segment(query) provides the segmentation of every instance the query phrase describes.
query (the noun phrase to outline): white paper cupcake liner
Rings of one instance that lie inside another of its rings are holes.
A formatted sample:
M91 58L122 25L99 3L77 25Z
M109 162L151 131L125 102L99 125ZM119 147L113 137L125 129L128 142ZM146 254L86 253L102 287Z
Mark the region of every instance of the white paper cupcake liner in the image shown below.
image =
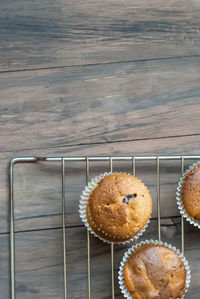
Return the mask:
M177 187L176 198L177 203L178 207L179 210L181 215L191 224L200 229L200 221L197 220L191 217L186 210L183 203L182 198L182 187L184 183L186 175L192 170L194 169L194 167L199 165L200 163L199 161L198 163L194 163L193 165L189 167L180 179L180 180Z
M150 244L159 245L163 245L176 252L181 259L184 264L185 268L187 272L186 276L185 291L185 292L184 296L188 290L190 283L191 277L191 273L190 268L188 262L184 256L182 255L180 251L173 246L164 242L155 240L145 240L147 241L143 241L134 246L133 246L126 251L120 264L118 275L119 286L124 297L128 299L134 299L134 298L130 293L126 287L124 281L124 268L128 260L133 253L134 252L139 248L143 247L145 245ZM175 299L181 299L179 297Z
M145 226L135 235L131 237L133 235L126 236L124 241L118 241L116 237L116 241L111 241L98 235L92 228L89 223L87 217L87 204L89 200L89 198L92 192L97 186L100 181L105 177L111 174L119 174L121 173L113 172L106 172L104 173L99 175L93 178L88 184L83 191L80 200L79 205L79 209L80 217L86 227L90 232L92 234L96 237L97 237L104 242L108 243L109 244L113 243L116 244L125 244L138 239L145 231L149 224L150 220L150 219L146 222ZM100 232L106 235L106 233L100 229L99 230ZM107 235L108 237L115 238L115 237L111 235ZM95 225L94 221L93 224ZM125 239L130 238L127 240Z

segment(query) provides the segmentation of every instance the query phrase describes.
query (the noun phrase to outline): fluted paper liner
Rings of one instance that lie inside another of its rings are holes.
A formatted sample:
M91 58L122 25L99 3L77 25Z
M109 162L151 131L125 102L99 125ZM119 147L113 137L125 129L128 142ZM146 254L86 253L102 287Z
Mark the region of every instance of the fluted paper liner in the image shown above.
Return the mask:
M118 275L119 286L124 297L128 299L134 299L134 298L130 293L126 287L124 281L124 268L128 260L133 253L134 252L145 245L151 244L158 245L162 245L167 247L177 253L180 258L184 264L185 268L187 272L186 276L185 291L184 296L188 290L190 283L191 277L191 273L190 268L188 262L184 256L182 255L180 251L171 245L161 241L153 240L145 240L147 241L143 241L134 246L133 246L126 251L120 264ZM181 299L179 297L175 299Z
M177 187L176 197L178 208L180 212L181 215L191 224L200 229L200 221L197 220L191 217L186 210L183 203L182 198L182 187L184 183L186 175L192 170L194 169L194 167L199 165L200 163L199 161L198 163L194 163L193 165L189 167L180 179L180 180Z
M98 235L92 228L89 223L87 217L87 204L89 200L89 198L92 192L97 186L100 181L105 177L111 174L120 174L116 172L106 172L104 173L99 175L93 178L88 184L83 191L80 200L79 205L79 209L80 217L86 227L90 232L92 234L96 237L97 237L104 242L108 243L109 244L113 243L116 244L125 244L138 239L144 232L148 226L150 220L147 221L145 225L136 235L132 237L130 238L130 237L131 235L128 236L124 239L129 238L131 239L129 239L124 241L111 241ZM116 236L108 235L109 237L116 238ZM104 234L105 234L103 230L97 229L100 231Z

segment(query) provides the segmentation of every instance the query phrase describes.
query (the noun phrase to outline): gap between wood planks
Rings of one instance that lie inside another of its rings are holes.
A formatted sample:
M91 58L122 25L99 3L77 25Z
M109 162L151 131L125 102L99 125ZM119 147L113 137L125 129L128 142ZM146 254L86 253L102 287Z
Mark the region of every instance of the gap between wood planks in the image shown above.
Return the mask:
M153 61L166 60L181 59L186 58L191 58L200 57L200 55L185 55L181 56L167 57L158 58L140 59L133 60L115 61L105 62L86 64L65 65L57 66L46 67L36 68L32 68L13 70L4 70L0 71L0 74L9 73L21 72L32 71L44 70L59 69L69 68L84 67L97 66L101 65L118 64L132 63L139 62Z
M77 146L85 146L107 144L117 143L134 142L142 141L155 140L161 139L180 138L185 137L200 136L200 134L196 133L192 134L185 134L168 136L164 136L145 138L141 138L121 140L116 140L108 141L110 140L99 142L83 143L73 144L61 145L46 147L41 147L37 148L37 147L16 149L12 149L4 151L5 150L1 151L0 149L0 153L8 153L12 151L19 152L23 151L36 150L45 150L50 148L53 149L65 148Z
M44 231L55 230L62 229L62 226L57 226L59 227L42 228L38 229L20 230L16 230L15 233L15 234L20 233L27 233L31 232ZM84 224L80 224L82 225L73 225L65 226L66 229L78 228L85 227ZM161 217L162 221L164 219L178 219L182 217L180 216L173 216L171 217ZM174 226L178 223L173 223L171 224L166 224L162 225L161 223L161 227L163 226L167 227ZM11 233L7 232L0 232L0 235L8 235ZM154 217L149 220L153 221L157 220L157 217ZM61 214L60 215L61 217Z

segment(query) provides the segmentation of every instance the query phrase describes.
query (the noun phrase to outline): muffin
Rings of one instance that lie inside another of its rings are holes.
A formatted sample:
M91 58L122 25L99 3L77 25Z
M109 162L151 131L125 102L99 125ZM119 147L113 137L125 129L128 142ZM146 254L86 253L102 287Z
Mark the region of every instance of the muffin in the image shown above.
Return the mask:
M195 167L186 174L182 188L182 195L181 193L183 204L186 210L191 217L199 221L200 221L200 164L195 166L193 166Z
M189 267L187 261L183 257L181 258L174 248L172 249L161 242L155 244L148 242L147 244L143 245L134 251L134 249L125 261L123 268L121 265L121 270L123 278L120 282L122 290L127 289L128 292L123 292L127 298L144 299L172 299L181 298L185 293L189 285L190 275Z
M200 163L196 164L195 164L188 169L181 179L178 185L177 194L177 201L179 209L182 215L192 224L199 227L200 229Z
M113 242L120 242L134 238L144 227L150 218L152 209L152 200L149 192L146 186L137 178L132 175L123 173L106 174L100 179L88 196L87 207L87 220L91 229L100 237Z

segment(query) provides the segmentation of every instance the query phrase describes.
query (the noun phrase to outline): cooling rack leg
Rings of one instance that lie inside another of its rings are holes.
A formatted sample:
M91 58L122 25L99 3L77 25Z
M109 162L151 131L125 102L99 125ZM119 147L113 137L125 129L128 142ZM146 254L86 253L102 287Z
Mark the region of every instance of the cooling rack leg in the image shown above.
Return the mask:
M136 164L135 157L132 157L132 172L135 177L136 174ZM134 245L138 244L137 243L137 239L134 239Z
M11 282L10 280L11 295L11 299L15 299L16 298L15 295L15 248L14 229L14 210L13 191L13 164L11 161L9 171L9 182L10 200L10 276Z
M132 157L132 172L135 177L136 174L136 162L134 157Z
M114 245L112 241L111 246L111 266L112 282L112 299L116 298L115 297L115 293L114 278ZM113 172L113 161L111 156L110 161L110 171Z
M181 239L182 253L184 256L184 219L182 215L181 216ZM181 164L181 172L183 176L184 170L184 158L182 155Z
M158 240L161 241L161 221L160 216L161 218L160 207L160 164L159 157L157 157L157 208L158 224Z
M91 280L90 275L91 277L90 270L90 237L88 229L87 231L87 242L88 258L88 299L92 298L91 297Z
M65 226L66 228L65 219L65 162L63 158L62 161L62 223L63 241L63 254L64 272L64 299L67 299L67 285L66 268L66 235Z
M111 246L111 262L112 276L112 299L116 298L115 297L115 293L114 278L114 245L112 241Z
M88 264L88 299L91 299L91 273L90 268L91 270L90 255L90 235L88 229L87 232L87 248ZM89 157L87 157L86 160L86 185L88 184L89 174Z

